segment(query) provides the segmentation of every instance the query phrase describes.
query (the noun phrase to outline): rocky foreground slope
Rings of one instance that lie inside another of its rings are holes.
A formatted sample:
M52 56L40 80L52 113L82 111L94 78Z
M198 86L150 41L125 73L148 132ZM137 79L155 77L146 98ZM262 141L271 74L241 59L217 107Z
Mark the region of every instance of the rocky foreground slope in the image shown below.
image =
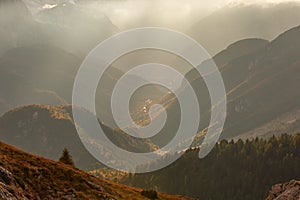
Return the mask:
M13 147L0 142L0 199L8 200L23 199L23 200L30 199L98 199L112 200L125 199L138 200L147 198L141 195L141 189L134 188L106 181L98 178L71 166L70 166L26 153ZM158 199L168 199L172 200L181 199L189 199L178 196L172 196L158 193Z
M300 198L300 181L295 180L291 180L290 182L278 184L275 185L271 188L270 193L266 200L299 200Z

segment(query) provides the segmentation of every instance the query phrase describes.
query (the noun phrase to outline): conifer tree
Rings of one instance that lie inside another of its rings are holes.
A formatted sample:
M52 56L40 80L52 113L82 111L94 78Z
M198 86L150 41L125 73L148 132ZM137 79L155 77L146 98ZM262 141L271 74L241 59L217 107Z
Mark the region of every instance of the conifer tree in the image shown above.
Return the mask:
M59 159L59 162L61 162L68 165L74 166L74 161L73 163L72 157L67 149L68 148L64 148L62 155Z

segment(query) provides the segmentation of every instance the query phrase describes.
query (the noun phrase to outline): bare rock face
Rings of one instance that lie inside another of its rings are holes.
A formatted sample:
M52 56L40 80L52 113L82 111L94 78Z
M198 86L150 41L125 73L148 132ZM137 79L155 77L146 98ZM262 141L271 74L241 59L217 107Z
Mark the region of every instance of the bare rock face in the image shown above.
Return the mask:
M20 192L18 183L17 182L12 173L6 169L4 167L0 166L0 199L7 200L14 200L21 199L28 200L28 199L25 195Z
M287 183L279 184L274 185L272 188L271 188L269 196L265 199L268 200L299 200L300 198L300 181L294 180L291 181Z

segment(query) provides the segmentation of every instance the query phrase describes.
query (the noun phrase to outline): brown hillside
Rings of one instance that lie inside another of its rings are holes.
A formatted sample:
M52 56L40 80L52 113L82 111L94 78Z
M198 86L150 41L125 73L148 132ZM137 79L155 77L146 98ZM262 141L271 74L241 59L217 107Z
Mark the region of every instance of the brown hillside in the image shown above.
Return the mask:
M133 188L103 180L78 169L64 164L26 153L16 148L0 142L0 199L82 199L110 199L108 200L121 199L132 200L147 199L141 195L141 189ZM163 194L159 194L159 199L189 199L187 198Z

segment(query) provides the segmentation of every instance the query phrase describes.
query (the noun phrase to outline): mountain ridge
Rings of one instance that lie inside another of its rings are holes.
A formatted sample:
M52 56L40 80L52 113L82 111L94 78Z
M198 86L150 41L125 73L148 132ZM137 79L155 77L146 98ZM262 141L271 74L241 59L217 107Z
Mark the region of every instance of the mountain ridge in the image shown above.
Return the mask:
M298 80L300 60L297 52L300 50L299 36L300 32L300 26L297 26L282 33L275 39L269 42L262 40L262 43L258 43L257 48L244 54L237 50L233 55L240 55L238 56L230 56L234 59L229 60L223 59L223 62L216 62L223 78L227 95L228 111L224 129L221 138L230 138L259 127L281 115L297 108L299 104L297 100L300 95L296 85L300 84ZM187 73L186 77L191 83L195 91L200 91L197 98L207 103L201 111L206 111L210 101L205 95L207 91L204 81L193 70ZM202 130L204 129L210 116L209 114L203 118L206 120L202 126ZM224 50L214 57L222 56L226 50ZM250 49L246 43L242 49ZM205 62L201 65L211 64ZM295 132L292 129L287 132Z
M29 152L48 158L57 160L59 157L62 150L66 147L74 156L73 158L76 165L82 169L89 170L103 167L103 165L92 156L85 147L81 140L84 138L88 140L87 144L91 145L96 148L105 156L110 158L112 162L118 160L118 155L112 155L106 150L104 151L100 140L99 144L95 140L90 141L89 135L95 134L95 130L91 127L90 129L82 129L81 124L74 124L72 113L72 109L78 109L78 110L86 120L90 120L95 117L93 114L86 110L75 106L74 108L68 104L66 105L53 106L41 105L28 105L16 108L7 112L2 116L0 118L0 140ZM146 152L151 151L157 147L149 140L136 139L117 129L112 128L99 121L99 123L107 137L116 145L126 150L133 152ZM80 134L77 129L77 128L80 128Z
M233 6L226 6L216 11L210 15L200 20L190 27L189 34L208 50L211 55L214 55L221 51L223 48L236 41L247 38L262 38L268 40L272 40L278 36L282 32L295 26L300 23L299 16L300 4L297 2L281 2L276 4L268 4L268 6L264 6L257 4Z

